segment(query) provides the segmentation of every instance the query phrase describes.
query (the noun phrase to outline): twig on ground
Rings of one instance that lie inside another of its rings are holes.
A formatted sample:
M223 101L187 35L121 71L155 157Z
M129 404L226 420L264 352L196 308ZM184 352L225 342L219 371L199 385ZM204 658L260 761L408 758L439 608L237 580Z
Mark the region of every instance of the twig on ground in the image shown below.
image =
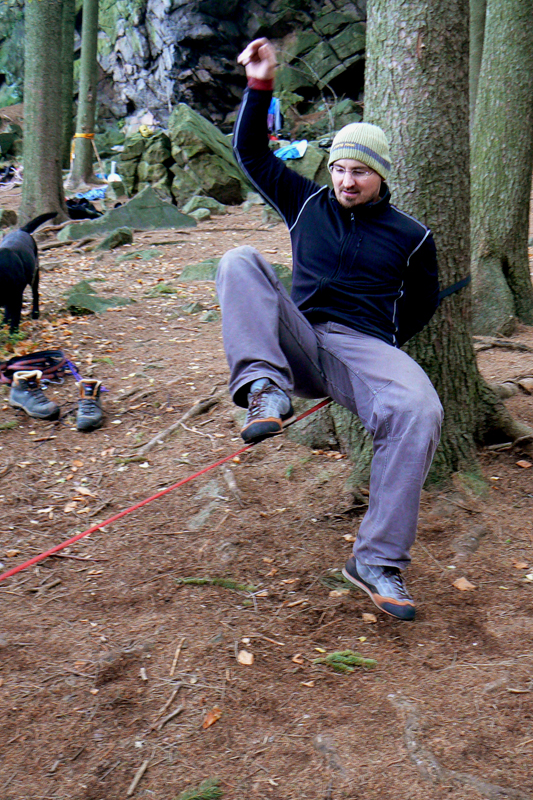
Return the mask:
M158 721L168 709L174 700L181 688L183 684L180 682L177 686L172 693L170 697L162 708L157 714L154 722L151 726L151 730L153 730L157 727Z
M183 645L185 641L185 637L182 637L176 649L170 672L169 678L173 678L174 674L178 661L181 651Z
M127 791L126 796L129 797L133 795L140 781L147 769L149 765L149 760L145 760L140 767L134 777Z
M126 462L142 460L155 446L161 443L165 440L186 421L207 411L221 401L222 395L221 393L201 400L196 403L176 422L166 429L162 431L139 449L136 454L125 459Z
M157 730L161 730L166 724L181 713L184 709L184 705L180 705L180 706L164 718L157 726Z
M190 585L203 586L218 586L235 591L241 591L249 593L259 591L257 586L241 584L232 579L218 578L203 578L187 577L185 578L178 578L177 581L178 586Z

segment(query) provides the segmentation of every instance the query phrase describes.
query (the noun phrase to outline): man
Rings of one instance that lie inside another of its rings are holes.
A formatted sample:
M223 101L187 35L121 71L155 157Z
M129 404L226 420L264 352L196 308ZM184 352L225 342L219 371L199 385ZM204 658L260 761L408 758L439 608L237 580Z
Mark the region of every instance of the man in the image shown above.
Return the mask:
M392 207L386 181L390 167L388 143L382 129L365 123L346 125L334 138L328 161L334 188L321 187L286 167L269 149L266 122L276 64L274 48L265 38L250 43L237 60L245 66L248 82L234 132L234 154L247 177L282 217L290 229L293 258L293 281L290 299L270 266L252 247L240 247L225 254L220 263L217 285L223 316L223 337L230 370L230 390L236 404L249 409L241 435L246 442L256 442L282 431L282 422L293 414L289 393L314 398L328 396L357 415L373 437L374 454L370 482L369 507L361 523L351 556L343 569L344 577L367 593L379 609L401 620L412 620L416 609L400 573L410 562L409 550L415 538L421 490L439 439L443 407L423 370L398 347L428 323L438 304L438 285L435 249L431 233L424 225Z

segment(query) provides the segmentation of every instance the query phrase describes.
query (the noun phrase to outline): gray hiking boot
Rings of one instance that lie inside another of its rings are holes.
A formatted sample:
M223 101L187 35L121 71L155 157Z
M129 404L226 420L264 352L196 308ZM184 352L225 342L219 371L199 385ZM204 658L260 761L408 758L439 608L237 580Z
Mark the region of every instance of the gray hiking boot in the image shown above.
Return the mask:
M387 566L362 564L351 555L342 571L343 576L352 583L365 591L380 610L400 620L409 621L413 620L415 616L415 604L405 586L399 569Z
M267 378L262 378L252 382L248 396L248 409L244 426L241 431L241 436L246 443L259 442L266 438L282 432L282 421L291 417L294 413L290 399L287 394Z
M29 371L25 370L14 373L9 398L9 403L12 407L22 409L31 417L44 420L54 420L58 419L60 412L59 406L54 402L47 399L40 385L40 380L43 373L39 370L35 370Z
M103 413L100 396L101 381L94 379L82 379L78 384L80 392L76 424L77 430L85 432L91 431L100 427L103 421Z

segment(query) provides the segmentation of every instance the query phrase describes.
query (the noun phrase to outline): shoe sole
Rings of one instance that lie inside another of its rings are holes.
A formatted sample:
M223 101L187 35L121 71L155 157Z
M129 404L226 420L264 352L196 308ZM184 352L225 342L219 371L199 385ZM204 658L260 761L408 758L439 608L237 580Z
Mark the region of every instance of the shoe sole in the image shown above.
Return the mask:
M240 434L245 443L257 443L271 437L281 434L284 429L283 422L289 422L293 417L295 413L291 410L290 414L281 418L268 418L252 422L247 426L241 430ZM254 429L256 425L256 431Z
M46 416L41 416L34 414L30 413L22 404L19 404L10 400L9 405L14 408L24 411L29 417L46 421L48 420L52 421L58 419L60 415L60 410L59 408L54 412L50 415Z
M389 599L388 605L400 609L404 609L408 612L406 616L400 616L393 611L386 609L387 599L371 591L365 583L355 578L343 567L342 572L343 576L351 583L364 591L370 598L376 607L384 613L400 621L412 621L415 617L416 609L411 603L400 604L396 604Z

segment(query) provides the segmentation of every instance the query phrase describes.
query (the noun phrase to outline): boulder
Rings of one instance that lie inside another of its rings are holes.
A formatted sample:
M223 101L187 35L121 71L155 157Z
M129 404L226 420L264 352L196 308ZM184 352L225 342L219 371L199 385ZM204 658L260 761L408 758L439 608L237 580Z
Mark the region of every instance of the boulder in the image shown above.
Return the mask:
M198 222L206 220L211 218L211 212L208 208L204 208L200 207L190 212L190 215L194 217Z
M97 219L69 224L58 232L58 241L67 241L73 239L78 239L93 235L97 235L113 231L118 228L126 226L134 230L147 230L192 227L196 226L196 221L192 218L179 212L175 206L161 199L153 187L148 186L125 204L117 208L113 208Z
M0 229L5 228L14 227L17 223L17 215L15 211L6 209L0 209Z
M226 205L239 204L243 201L243 189L241 176L233 174L238 170L230 166L229 162L219 156L207 154L197 156L191 160L190 167L198 179L203 192L207 195Z
M182 207L182 212L186 214L190 214L194 211L201 208L209 209L213 215L222 215L226 213L226 207L213 198L203 196L195 195Z
M98 244L94 248L94 250L99 251L111 250L116 248L125 244L133 244L133 230L129 227L121 227L114 230L108 235Z

